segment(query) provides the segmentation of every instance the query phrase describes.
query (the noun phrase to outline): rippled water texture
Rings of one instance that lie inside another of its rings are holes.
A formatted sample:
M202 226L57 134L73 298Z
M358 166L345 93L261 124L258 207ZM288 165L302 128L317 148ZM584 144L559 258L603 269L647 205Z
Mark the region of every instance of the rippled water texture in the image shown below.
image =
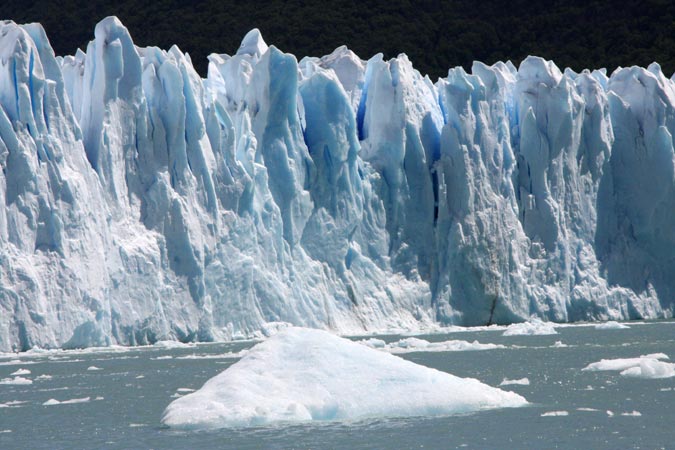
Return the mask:
M432 342L453 339L498 344L506 347L478 351L435 351L403 353L400 357L464 377L473 377L496 387L506 379L522 382L501 387L524 395L533 405L525 408L496 410L461 416L378 419L353 423L328 423L191 433L174 431L159 425L163 409L178 395L185 394L237 361L237 352L254 344L250 343L217 344L175 348L156 347L99 351L65 352L0 357L0 380L18 377L31 380L33 384L0 384L0 449L111 448L228 448L237 449L260 448L532 448L607 448L672 448L675 417L675 378L643 379L621 376L619 372L581 371L585 366L605 358L626 358L661 352L675 359L675 322L657 323L629 323L630 329L597 329L593 326L556 327L557 335L529 336L503 336L504 328L418 336ZM386 342L398 341L402 336L383 336Z

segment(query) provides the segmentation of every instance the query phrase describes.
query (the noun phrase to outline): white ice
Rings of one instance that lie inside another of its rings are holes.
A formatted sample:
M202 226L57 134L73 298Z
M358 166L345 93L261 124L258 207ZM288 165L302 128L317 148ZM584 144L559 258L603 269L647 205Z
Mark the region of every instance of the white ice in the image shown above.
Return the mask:
M541 414L542 417L553 417L568 416L570 412L562 410L560 411L552 411L546 412Z
M614 321L609 321L607 322L600 323L596 325L595 324L595 329L602 330L626 329L627 329L631 328L630 327L624 324Z
M515 385L530 385L530 380L526 377L519 379L510 379L504 378L502 382L498 385L500 386Z
M502 335L505 336L537 335L552 335L557 334L553 324L549 322L544 322L540 320L533 320L531 321L509 325Z
M27 378L22 377L18 376L13 377L15 378L5 378L0 380L0 385L29 385L33 383L33 381Z
M86 403L90 401L90 397L87 397L83 398L75 398L67 400L60 401L55 399L50 399L44 402L42 406L49 406L58 405L71 404Z
M581 370L587 371L618 371L623 376L628 377L652 379L666 378L675 377L675 364L666 362L661 360L670 358L662 353L656 353L633 358L604 359L598 362L592 363Z
M397 354L415 352L444 352L467 351L476 351L508 348L503 345L490 343L484 344L477 341L470 342L462 340L452 340L436 342L431 342L419 338L409 337L386 344L383 340L375 338L359 341L358 342L369 347Z
M29 375L31 374L31 370L21 368L17 370L14 372L10 374L16 376L25 375Z
M239 361L209 381L200 390L173 401L164 412L161 422L171 427L193 429L254 426L282 422L341 420L351 420L387 416L416 416L464 413L495 408L524 406L528 402L519 395L488 386L474 379L461 378L416 364L323 331L300 328L288 328L254 347Z

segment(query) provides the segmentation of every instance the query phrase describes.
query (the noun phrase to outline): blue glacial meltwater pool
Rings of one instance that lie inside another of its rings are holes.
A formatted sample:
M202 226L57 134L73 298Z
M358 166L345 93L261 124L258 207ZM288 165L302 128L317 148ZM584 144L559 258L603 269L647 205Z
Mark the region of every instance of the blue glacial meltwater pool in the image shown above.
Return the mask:
M661 352L675 359L675 322L648 323L629 323L630 329L597 329L593 326L556 327L556 335L503 336L503 328L417 336L431 342L457 340L499 345L497 349L484 345L480 351L448 351L477 346L435 346L399 355L416 363L464 377L472 377L495 387L507 380L520 383L501 386L524 396L532 404L526 408L502 409L457 416L374 419L348 423L340 422L315 423L200 432L175 431L161 425L162 412L172 400L193 390L237 361L239 353L254 343L211 344L176 348L161 347L6 355L0 356L0 449L152 448L311 449L467 448L494 449L592 448L597 449L672 448L675 437L675 378L652 379L629 377L617 371L581 371L585 366L603 359L630 358ZM379 336L387 343L399 341L402 336Z

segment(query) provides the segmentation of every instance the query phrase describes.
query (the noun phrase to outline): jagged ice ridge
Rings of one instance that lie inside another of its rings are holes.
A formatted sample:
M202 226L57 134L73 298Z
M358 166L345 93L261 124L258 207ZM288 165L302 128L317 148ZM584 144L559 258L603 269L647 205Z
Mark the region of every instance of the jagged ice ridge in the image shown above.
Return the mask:
M109 16L96 26L94 40L75 56L55 57L42 26L0 22L0 350L152 343L159 340L222 340L253 335L275 321L348 333L452 324L514 323L533 317L555 321L672 317L675 286L675 167L672 135L675 128L675 83L663 75L658 65L617 69L609 78L604 71L562 72L551 62L531 56L519 65L475 63L470 74L457 67L435 83L415 70L405 54L386 62L380 54L364 62L344 46L321 58L297 58L266 45L257 29L247 34L235 56L212 54L206 80L197 75L188 56L178 49L138 48L118 19Z

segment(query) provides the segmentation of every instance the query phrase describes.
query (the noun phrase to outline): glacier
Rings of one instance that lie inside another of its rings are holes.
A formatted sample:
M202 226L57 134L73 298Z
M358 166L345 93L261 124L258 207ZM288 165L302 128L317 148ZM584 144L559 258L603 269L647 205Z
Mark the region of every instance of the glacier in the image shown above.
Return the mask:
M56 57L40 24L0 23L0 351L148 344L163 340L210 341L256 336L278 321L347 334L450 325L506 324L535 318L557 322L672 317L675 297L675 84L657 66L574 72L537 57L529 57L516 68L511 62L452 69L435 83L418 72L404 54L387 61L380 53L365 62L344 46L323 57L297 58L265 43L258 29L247 33L235 55L211 54L205 80L194 71L189 55L179 49L139 48L117 18L101 20L88 47L71 56Z

